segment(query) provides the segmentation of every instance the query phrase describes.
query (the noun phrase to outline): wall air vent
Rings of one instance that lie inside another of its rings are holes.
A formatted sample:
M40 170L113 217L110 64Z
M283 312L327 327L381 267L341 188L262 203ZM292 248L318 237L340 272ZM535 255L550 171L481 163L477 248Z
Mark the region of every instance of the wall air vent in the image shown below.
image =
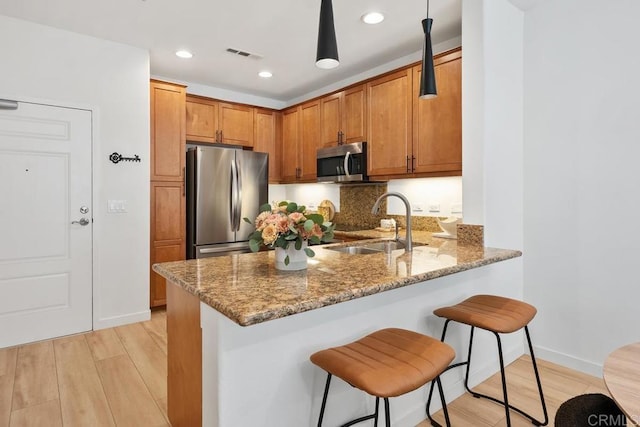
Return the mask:
M237 55L244 57L247 57L257 59L261 59L262 57L263 56L252 53L247 52L232 48L227 48L226 51L232 54Z

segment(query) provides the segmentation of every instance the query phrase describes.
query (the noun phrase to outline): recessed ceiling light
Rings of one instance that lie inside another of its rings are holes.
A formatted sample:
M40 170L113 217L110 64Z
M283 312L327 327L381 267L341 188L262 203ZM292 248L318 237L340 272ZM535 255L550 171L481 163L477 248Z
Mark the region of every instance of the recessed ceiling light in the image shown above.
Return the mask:
M193 54L190 52L186 50L179 50L175 53L179 58L188 59L193 57Z
M382 13L378 12L370 12L365 14L361 17L361 18L364 23L371 24L377 24L383 21L384 20L384 16Z
M273 74L271 72L267 71L261 71L257 74L261 77L264 78L268 78L272 77Z

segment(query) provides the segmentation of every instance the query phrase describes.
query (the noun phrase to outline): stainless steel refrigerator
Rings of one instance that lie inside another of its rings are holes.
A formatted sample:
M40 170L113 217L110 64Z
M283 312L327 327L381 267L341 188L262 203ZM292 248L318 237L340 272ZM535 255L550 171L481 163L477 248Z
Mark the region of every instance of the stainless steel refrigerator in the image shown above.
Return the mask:
M187 259L202 258L249 251L248 237L254 230L253 224L249 224L242 220L245 216L253 221L258 214L260 206L268 202L268 154L248 151L233 147L215 146L193 146L187 150L186 179L187 225Z

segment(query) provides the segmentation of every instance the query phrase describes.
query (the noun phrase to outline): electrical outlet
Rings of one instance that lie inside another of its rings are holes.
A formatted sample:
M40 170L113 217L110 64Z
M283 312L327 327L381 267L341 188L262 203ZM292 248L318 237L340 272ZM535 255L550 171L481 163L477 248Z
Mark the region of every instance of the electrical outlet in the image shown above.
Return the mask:
M433 204L429 204L429 212L440 212L440 204L436 203L431 203Z
M460 203L456 203L451 206L451 213L454 214L459 214L463 212L462 209L462 204Z
M412 207L412 211L415 212L423 212L424 210L424 205L421 203L414 203Z
M315 202L311 202L311 201L306 204L307 209L312 210L317 210L317 204Z

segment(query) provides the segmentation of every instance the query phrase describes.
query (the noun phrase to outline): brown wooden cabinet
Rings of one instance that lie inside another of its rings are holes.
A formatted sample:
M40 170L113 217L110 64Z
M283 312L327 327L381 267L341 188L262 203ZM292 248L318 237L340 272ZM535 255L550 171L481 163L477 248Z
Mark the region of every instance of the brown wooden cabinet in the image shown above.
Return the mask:
M316 161L317 149L320 138L320 104L318 100L285 110L282 114L282 182L288 183L301 182L316 182Z
M443 56L438 57L434 62L438 94L437 98L425 100L419 99L417 95L420 84L421 66L413 66L413 86L414 90L413 103L413 173L462 172L462 143L461 72L461 51L457 50Z
M412 72L410 68L389 74L367 83L368 111L368 172L370 176L383 175L401 175L409 172L410 163L412 135Z
M298 151L298 147L300 136L300 107L296 107L282 111L282 140L281 173L283 182L295 182L298 178L299 174Z
M320 123L320 101L314 101L301 105L301 119L300 138L298 144L298 150L299 156L298 161L300 166L299 181L311 181L315 182L317 178L317 149L320 145L320 132L321 128Z
M254 137L254 151L261 152L265 152L269 154L269 183L278 183L281 179L281 168L280 162L282 154L281 139L282 116L280 112L259 108L255 108L254 125L255 136Z
M383 179L431 176L460 175L462 170L461 79L461 50L457 49L435 57L434 61L438 91L438 96L434 99L422 100L418 97L420 82L421 65L397 71L371 81L367 85L368 107L368 173L375 179Z
M210 143L222 143L254 147L254 108L239 104L227 103L193 95L188 95L186 103L186 138L191 141Z
M183 183L165 182L151 182L151 257L152 263L168 262L185 259L186 248L185 243L185 208L184 187ZM150 306L154 307L166 304L166 289L165 280L155 272L151 271Z
M183 176L183 167L185 163L185 87L158 81L152 80L150 84L151 118L151 141L150 154L151 158L150 175L152 181L181 181Z
M321 132L320 147L326 147L334 146L343 143L366 141L366 85L360 85L337 93L329 95L320 99L321 119Z
M186 103L186 138L190 140L201 142L208 142L212 143L217 142L218 132L218 102L202 98L192 96L188 96Z
M185 107L186 95L184 86L152 80L150 84L151 116L151 144L150 221L150 265L160 262L180 260L185 259L185 204L184 189L185 145ZM166 304L166 295L165 280L150 269L150 307L160 306Z

